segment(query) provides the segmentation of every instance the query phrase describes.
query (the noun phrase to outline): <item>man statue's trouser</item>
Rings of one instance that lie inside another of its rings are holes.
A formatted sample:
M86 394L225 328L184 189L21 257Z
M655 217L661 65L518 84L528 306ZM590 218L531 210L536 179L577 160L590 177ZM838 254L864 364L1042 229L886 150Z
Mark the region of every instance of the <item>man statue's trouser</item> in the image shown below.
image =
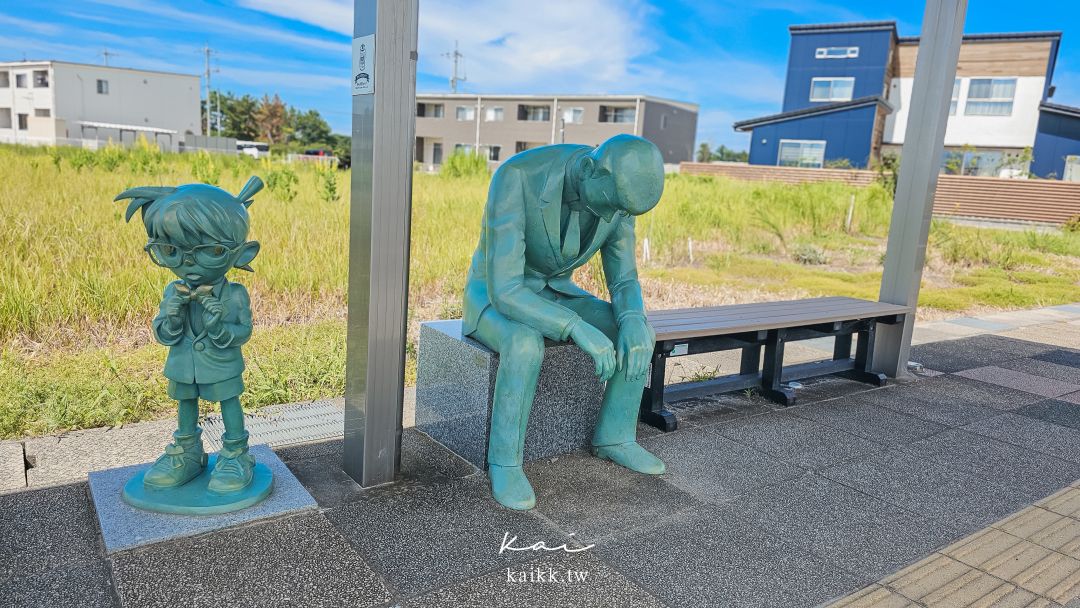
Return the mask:
M523 464L523 451L529 414L533 403L544 353L544 337L535 329L507 318L489 306L480 317L476 331L470 336L500 354L500 360L496 380L487 460L490 465L519 466ZM639 408L647 374L634 381L627 381L624 371L617 370L607 384L592 444L596 446L614 445L635 441ZM618 327L610 304L595 297L567 297L545 288L539 295L574 311L586 322L603 332L617 347Z

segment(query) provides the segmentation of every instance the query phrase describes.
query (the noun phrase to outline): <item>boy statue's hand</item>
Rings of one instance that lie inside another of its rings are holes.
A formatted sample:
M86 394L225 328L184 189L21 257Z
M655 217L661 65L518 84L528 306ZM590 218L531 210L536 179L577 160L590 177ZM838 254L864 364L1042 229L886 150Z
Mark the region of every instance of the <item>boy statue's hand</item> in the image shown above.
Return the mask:
M184 311L191 298L190 292L184 292L177 288L177 291L166 299L164 305L164 309L172 329L182 328Z
M223 306L218 298L211 296L206 296L201 299L201 303L204 309L204 323L208 329L216 329L220 327L224 311Z

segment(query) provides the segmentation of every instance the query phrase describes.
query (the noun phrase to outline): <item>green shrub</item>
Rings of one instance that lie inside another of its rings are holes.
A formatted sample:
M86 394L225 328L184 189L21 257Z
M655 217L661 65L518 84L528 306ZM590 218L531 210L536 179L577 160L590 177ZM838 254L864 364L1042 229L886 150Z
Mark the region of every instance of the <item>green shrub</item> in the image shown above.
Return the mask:
M1071 233L1080 233L1080 213L1071 217L1067 220L1063 226L1063 231Z
M221 169L216 164L212 155L205 150L200 150L192 156L192 173L197 182L218 186L221 176Z
M828 263L828 259L824 251L813 245L804 243L798 245L792 253L792 257L796 262L806 265L823 265Z
M282 165L274 165L268 161L263 165L267 169L266 178L266 183L271 192L275 197L284 202L292 202L296 197L298 193L299 177L290 167Z
M440 175L451 178L470 177L486 177L489 173L487 161L482 155L475 153L467 153L460 151L455 151L446 160L443 164L440 170Z
M336 164L332 162L318 162L316 165L316 172L318 180L320 197L328 204L337 202L340 197Z

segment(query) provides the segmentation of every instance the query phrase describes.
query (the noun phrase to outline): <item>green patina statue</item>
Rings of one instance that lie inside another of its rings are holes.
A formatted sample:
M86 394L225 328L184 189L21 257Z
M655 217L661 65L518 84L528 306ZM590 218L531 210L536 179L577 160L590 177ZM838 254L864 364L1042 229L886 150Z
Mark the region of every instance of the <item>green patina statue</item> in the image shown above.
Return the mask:
M247 270L261 248L258 242L247 240L249 229L248 207L264 183L257 177L252 177L237 197L210 185L192 184L175 187L139 187L122 192L115 200L132 199L125 212L128 222L140 210L149 241L144 248L153 263L169 269L180 279L167 285L152 327L155 340L170 348L163 373L168 380L168 395L178 401L178 424L171 444L142 476L143 492L181 487L203 474L209 459L203 447L199 425L199 398L220 403L225 432L219 452L204 489L214 495L233 495L244 492L252 483L256 464L249 451L240 396L244 389L242 378L244 363L240 347L252 336L252 317L247 289L226 279L226 272L234 267Z
M636 422L655 336L646 318L635 262L634 217L650 211L660 200L664 183L662 156L653 144L639 137L619 134L594 149L583 145L552 145L526 151L506 160L493 176L484 215L480 241L471 263L464 294L463 331L500 354L492 412L487 461L493 495L498 502L512 509L527 510L535 506L535 495L522 469L525 434L544 352L544 337L557 341L571 340L594 359L596 375L607 383L592 443L593 454L644 474L663 474L664 463L636 443ZM599 251L612 302L602 301L573 283L571 274Z

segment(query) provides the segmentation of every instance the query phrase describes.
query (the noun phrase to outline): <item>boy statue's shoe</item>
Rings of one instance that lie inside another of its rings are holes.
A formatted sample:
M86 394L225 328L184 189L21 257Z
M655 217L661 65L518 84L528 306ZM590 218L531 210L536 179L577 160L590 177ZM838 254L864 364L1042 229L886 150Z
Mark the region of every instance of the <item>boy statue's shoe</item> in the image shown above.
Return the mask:
M241 439L230 439L226 435L222 437L222 449L218 452L216 464L210 475L210 480L207 487L208 491L217 494L227 494L241 491L249 485L253 479L255 461L253 457L248 454L248 439L249 435L246 431Z
M511 509L518 510L529 510L535 507L536 499L534 492L520 465L511 467L489 464L488 468L492 491L493 495L497 502Z
M203 471L207 463L207 456L203 449L201 438L202 429L197 429L195 433L185 435L175 431L173 435L174 442L165 447L165 451L145 473L143 481L145 486L156 489L176 487L184 484L196 477Z
M663 474L666 470L665 464L658 458L643 448L635 442L628 442L623 444L600 446L593 446L592 451L594 455L602 459L609 460L631 470L645 474L658 475Z

